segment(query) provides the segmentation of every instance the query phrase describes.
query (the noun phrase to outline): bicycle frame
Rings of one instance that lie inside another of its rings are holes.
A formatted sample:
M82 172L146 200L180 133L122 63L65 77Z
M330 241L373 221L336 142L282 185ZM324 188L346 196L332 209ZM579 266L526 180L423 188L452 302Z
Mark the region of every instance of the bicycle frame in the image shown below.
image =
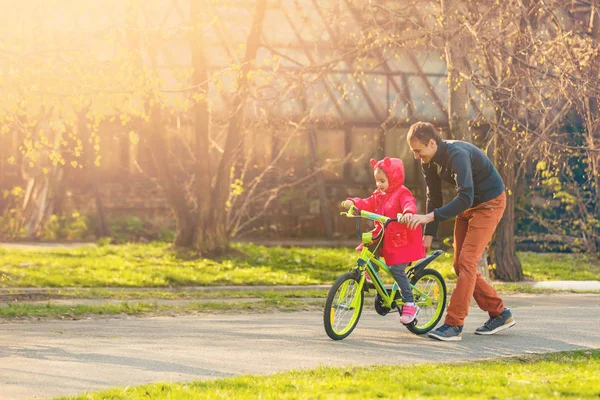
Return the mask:
M401 313L404 304L399 294L401 293L396 282L389 290L384 284L380 274L386 273L393 277L392 271L383 259L378 257L377 250L382 243L387 226L392 222L400 222L403 216L399 213L396 219L360 210L352 205L343 215L356 219L356 231L364 246L361 250L355 266L337 278L328 292L324 308L323 319L325 331L332 340L341 340L350 335L358 323L364 306L365 292L374 287L377 292L375 299L375 312L384 317L394 308ZM423 334L429 332L441 320L447 297L447 288L441 274L434 269L424 268L442 253L440 249L419 261L406 271L415 301L420 308L419 317L404 325L413 334ZM360 223L362 218L376 221L383 229L362 233L360 229ZM373 281L366 286L366 273L370 274Z
M360 233L360 218L376 221L382 223L383 228L380 236L377 240L376 249L382 243L385 233L385 229L389 223L401 221L402 215L399 213L397 218L391 218L366 211L355 209L357 208L352 205L348 211L340 214L353 218L359 218L357 221L357 234L362 237L363 244L365 244L361 251L357 261L357 269L361 276L358 286L358 290L363 290L366 280L364 271L367 271L371 277L375 289L381 297L383 307L391 309L398 307L399 308L404 304L401 298L396 298L400 292L396 281L390 290L386 289L376 267L393 277L392 273L387 264L377 257L369 248L366 244L372 237L372 232ZM407 274L410 278L423 269L434 259L443 252L438 250L427 257L421 260L407 271ZM429 296L411 284L412 293L418 294L419 299L417 303L420 307L432 305L434 300ZM356 308L357 304L351 304ZM358 301L356 296L354 302ZM435 291L433 296L436 297Z

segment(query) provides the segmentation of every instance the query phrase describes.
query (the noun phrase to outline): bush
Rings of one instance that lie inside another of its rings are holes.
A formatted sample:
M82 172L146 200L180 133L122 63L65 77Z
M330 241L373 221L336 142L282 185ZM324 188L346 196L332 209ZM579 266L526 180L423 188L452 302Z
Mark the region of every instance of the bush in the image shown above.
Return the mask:
M138 217L134 216L127 216L125 217L121 217L111 218L108 224L111 238L113 243L122 243L139 241L139 240L148 236L149 227Z
M167 228L161 228L157 235L156 240L164 242L173 242L175 239L176 234L175 234L174 230Z
M17 186L9 190L5 190L3 193L3 197L5 201L5 206L2 214L0 217L0 236L4 239L19 239L24 237L25 233L23 227L23 213L21 205L22 204L25 192L21 187Z
M51 215L48 221L45 225L41 236L43 239L58 240L82 240L87 239L90 235L89 221L88 217L77 212L74 212L69 215L63 216Z

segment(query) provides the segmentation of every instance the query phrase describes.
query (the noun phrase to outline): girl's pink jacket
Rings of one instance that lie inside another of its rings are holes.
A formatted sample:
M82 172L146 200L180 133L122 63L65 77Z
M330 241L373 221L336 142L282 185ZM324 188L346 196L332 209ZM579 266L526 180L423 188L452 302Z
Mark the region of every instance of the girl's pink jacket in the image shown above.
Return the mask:
M357 198L349 198L358 209L372 212L392 218L396 218L398 213L417 213L416 201L411 192L403 185L405 175L402 160L387 157L380 161L370 160L373 169L380 168L386 173L389 182L389 186L385 194L378 189L374 191L370 197L365 199ZM421 259L426 255L422 242L422 229L420 225L414 230L409 230L403 223L390 223L385 232L381 254L385 259L387 265L392 265L406 263ZM375 230L377 234L383 227L377 221Z

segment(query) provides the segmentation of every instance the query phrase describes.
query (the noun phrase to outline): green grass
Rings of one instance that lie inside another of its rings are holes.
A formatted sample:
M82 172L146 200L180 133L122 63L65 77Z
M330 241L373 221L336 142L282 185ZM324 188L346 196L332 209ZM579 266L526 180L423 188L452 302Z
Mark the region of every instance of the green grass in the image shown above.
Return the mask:
M282 290L273 290L261 290L250 287L235 288L238 290L204 290L182 289L155 289L145 290L141 288L61 288L42 288L34 294L28 294L17 288L8 289L0 293L0 301L41 301L53 299L87 299L126 300L175 300L214 299L265 298L275 296L281 296L287 298L325 298L328 289L304 289L300 286L295 290L288 289Z
M596 399L600 396L600 350L587 350L540 355L522 356L498 360L462 363L422 364L414 366L389 366L385 365L339 368L323 367L313 370L287 372L268 376L247 376L211 381L183 383L156 383L139 387L121 388L60 399L93 399L97 400L140 399L260 399L362 399L366 398L405 399L523 399L527 398L542 399L565 397L581 399L585 398Z
M220 314L247 312L284 312L322 310L324 305L324 300L316 300L276 298L265 298L257 302L247 301L240 301L235 303L211 302L191 302L186 304L176 305L159 304L155 302L126 302L115 304L83 305L30 304L24 303L10 304L5 307L0 307L0 318L5 320L38 318L39 319L71 319L76 320L88 317L128 315L133 316L159 316L163 315L176 316L216 312Z
M563 294L567 293L580 294L600 294L600 290L576 289L566 289L544 288L537 288L532 286L515 283L496 283L496 281L493 285L497 292L504 295L517 294L544 294L546 295L555 293L556 294Z
M519 258L523 265L525 274L537 281L560 280L600 280L600 264L598 260L584 254L548 253L519 253Z
M32 303L11 300L9 295L3 295L7 304L0 306L0 319L16 319L43 318L80 319L92 316L114 316L123 315L146 316L169 315L185 315L210 312L227 313L252 312L262 312L323 310L327 290L248 291L228 291L202 292L196 291L166 292L154 291L114 292L106 290L77 290L75 291L62 291L65 295L59 295L53 290L44 295L49 299L59 299L69 301L69 305L38 302ZM97 300L97 304L80 304L82 298ZM107 302L107 300L117 300L118 302Z
M90 288L116 287L131 288L139 287L164 288L191 286L251 285L292 285L329 284L354 265L356 254L352 249L332 248L297 248L267 247L240 243L232 245L237 256L225 257L219 260L197 259L172 251L167 243L146 244L132 244L52 250L29 250L0 248L2 263L0 267L0 288L38 287L49 288L79 287ZM536 254L520 253L525 275L534 280L562 279L571 280L600 279L600 263L583 255L565 254ZM456 278L452 269L452 255L446 252L432 264L449 282Z
M234 248L246 256L225 257L221 260L195 259L183 257L169 249L169 244L161 243L133 244L54 250L42 250L0 249L3 264L0 268L0 287L171 287L194 286L245 285L300 285L329 283L352 265L354 255L349 249L298 249L270 248L245 244L234 245Z

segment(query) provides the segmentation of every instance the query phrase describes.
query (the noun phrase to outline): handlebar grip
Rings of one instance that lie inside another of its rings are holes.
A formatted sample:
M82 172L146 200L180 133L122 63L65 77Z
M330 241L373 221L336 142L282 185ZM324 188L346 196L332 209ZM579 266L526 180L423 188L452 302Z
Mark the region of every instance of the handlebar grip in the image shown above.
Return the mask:
M387 220L384 224L384 229L387 228L388 225L393 222L397 222L401 223L401 218L402 218L401 214L397 214L401 217L397 218L391 218Z

